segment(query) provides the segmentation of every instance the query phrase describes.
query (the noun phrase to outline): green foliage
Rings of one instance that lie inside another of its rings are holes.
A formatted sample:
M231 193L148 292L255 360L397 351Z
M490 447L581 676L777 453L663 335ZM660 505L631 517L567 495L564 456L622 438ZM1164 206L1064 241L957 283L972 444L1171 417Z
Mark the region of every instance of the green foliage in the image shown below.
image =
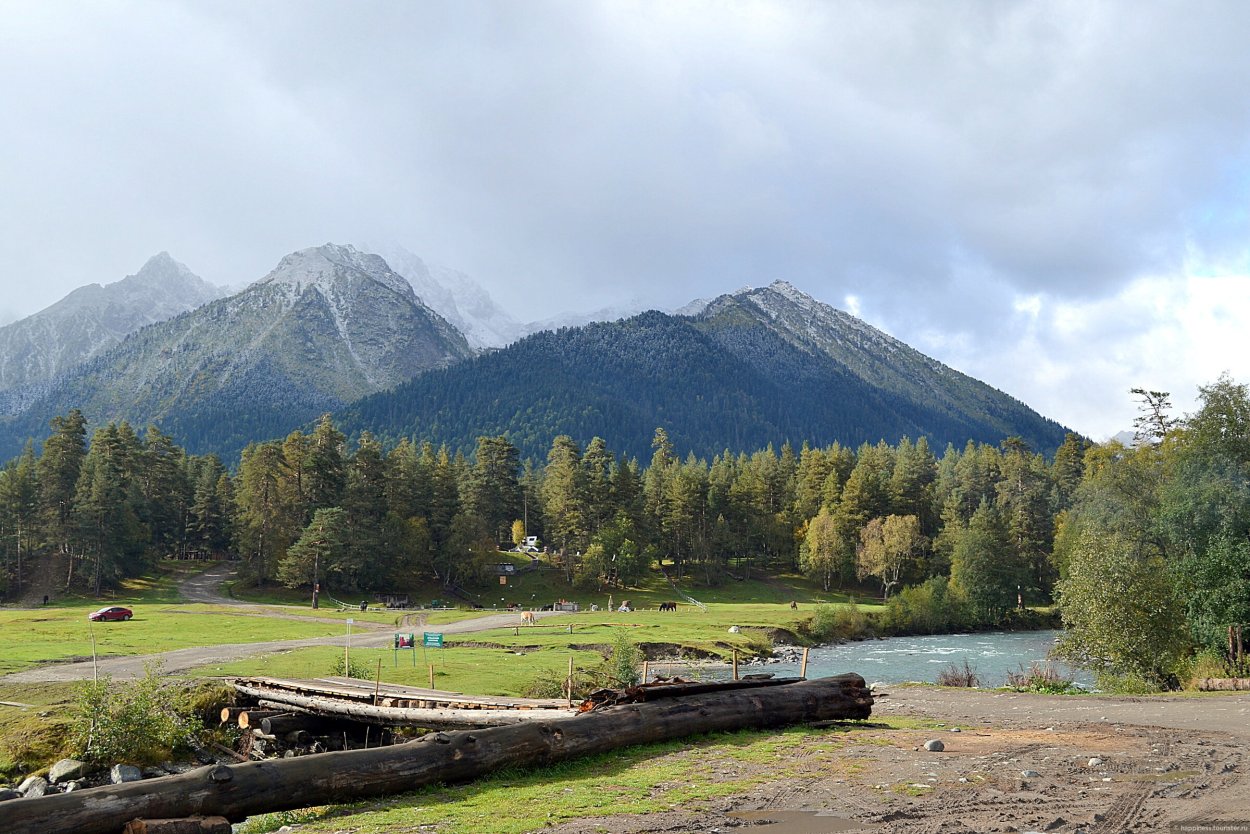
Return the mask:
M929 579L920 585L905 587L889 600L880 619L882 629L891 634L936 634L972 628L979 623L960 587L950 583L943 575Z
M1227 626L1239 624L1250 624L1250 541L1222 535L1211 542L1205 551L1176 560L1173 575L1186 600L1186 617L1194 643L1210 651L1218 652L1226 646Z
M1174 688L1178 683L1177 673L1191 646L1187 640L1183 604L1161 558L1141 553L1122 537L1085 533L1072 556L1068 578L1058 583L1057 590L1066 630L1055 652L1058 656L1106 677L1125 676L1142 680L1154 688Z
M634 686L640 682L640 673L639 668L642 658L641 653L626 629L617 629L614 634L611 653L608 660L609 672L618 687Z
M125 684L115 684L110 676L81 683L72 710L71 745L75 755L87 761L103 765L121 762L139 764L159 761L190 744L193 739L194 710L181 686L165 681L159 664L147 664L144 677Z
M997 623L1016 604L1018 591L1023 583L1027 582L1027 568L1010 546L1006 527L999 512L987 502L983 502L973 515L966 530L960 534L952 552L951 582L965 599L979 622L989 624Z
M346 677L367 680L374 680L375 670L370 668L368 663L349 658L345 659L342 655L337 655L330 669L330 676Z
M869 616L852 601L844 605L830 605L824 604L817 606L811 617L800 626L801 634L817 643L830 643L848 640L862 639L872 635L873 629Z
M1064 678L1052 664L1033 661L1027 670L1021 666L1018 672L1009 671L1006 676L1006 688L1019 692L1034 692L1044 694L1070 694L1084 692L1081 688L1075 687L1071 679Z

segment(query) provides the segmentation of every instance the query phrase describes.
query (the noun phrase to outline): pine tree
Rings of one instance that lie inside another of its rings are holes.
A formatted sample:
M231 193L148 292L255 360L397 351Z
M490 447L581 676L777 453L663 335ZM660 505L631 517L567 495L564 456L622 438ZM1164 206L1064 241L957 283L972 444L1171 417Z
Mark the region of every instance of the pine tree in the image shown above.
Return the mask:
M44 518L44 530L47 543L65 553L70 552L70 540L72 536L72 515L77 486L87 451L86 442L86 420L79 409L72 409L66 416L51 419L52 433L44 443L37 469L41 493L41 512Z
M309 438L307 456L304 469L305 493L308 507L314 511L318 508L340 506L346 483L345 436L335 428L329 414L325 414Z
M559 551L568 579L572 580L574 569L573 550L585 550L589 537L587 518L587 493L585 473L582 469L580 451L572 439L565 434L554 439L548 458L541 489L543 504L544 527L548 538Z
M521 515L522 508L519 480L520 464L518 451L505 436L479 437L464 499L465 509L482 521L494 542L506 541L512 521Z
M294 539L299 527L297 509L285 500L283 486L286 468L282 447L276 442L249 445L243 452L236 491L237 519L235 530L238 549L247 561L249 572L259 587L268 580L280 557Z

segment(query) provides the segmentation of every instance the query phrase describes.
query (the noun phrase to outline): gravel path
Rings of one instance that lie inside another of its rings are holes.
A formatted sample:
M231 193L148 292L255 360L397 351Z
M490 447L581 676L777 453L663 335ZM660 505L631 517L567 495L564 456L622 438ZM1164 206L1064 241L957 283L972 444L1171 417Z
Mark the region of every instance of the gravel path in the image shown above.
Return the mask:
M90 679L97 672L119 679L143 677L145 664L151 661L161 661L165 673L179 673L193 668L238 660L279 651L312 646L343 646L348 639L346 634L325 637L229 644L189 648L145 655L103 658L96 665L89 661L46 665L0 677L0 685L17 683L62 682ZM338 627L344 626L341 619L323 617L279 610L274 606L239 601L221 593L222 584L233 576L233 567L222 563L185 580L180 584L180 594L186 602L236 606L241 614L259 619L276 617L328 623ZM519 613L496 613L451 623L437 625L438 630L445 634L462 634L509 627L519 624ZM395 626L359 621L354 624L350 642L351 647L376 648L391 645ZM563 612L534 612L535 618L561 616Z

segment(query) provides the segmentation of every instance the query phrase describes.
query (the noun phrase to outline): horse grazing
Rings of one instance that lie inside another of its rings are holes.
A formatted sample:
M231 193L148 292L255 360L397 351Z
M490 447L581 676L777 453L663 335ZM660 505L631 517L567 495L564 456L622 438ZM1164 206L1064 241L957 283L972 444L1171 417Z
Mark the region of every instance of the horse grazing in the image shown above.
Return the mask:
M662 602L659 606L659 612L668 611L677 612L677 602Z
M525 611L521 613L520 625L535 625L536 620L534 612L530 611Z

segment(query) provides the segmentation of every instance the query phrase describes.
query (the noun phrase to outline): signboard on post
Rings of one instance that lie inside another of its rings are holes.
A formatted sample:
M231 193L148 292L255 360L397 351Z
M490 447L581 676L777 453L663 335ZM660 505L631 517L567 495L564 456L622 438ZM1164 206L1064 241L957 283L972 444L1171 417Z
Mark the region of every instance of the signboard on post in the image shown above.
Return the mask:
M443 633L424 632L423 635L423 661L428 662L428 655L426 651L429 648L436 648L440 649L444 648ZM430 666L431 680L431 689L433 689L433 665Z
M393 654L394 665L397 665L397 661L398 651L402 649L410 650L412 653L412 663L415 668L415 650L416 646L414 633L394 633Z

